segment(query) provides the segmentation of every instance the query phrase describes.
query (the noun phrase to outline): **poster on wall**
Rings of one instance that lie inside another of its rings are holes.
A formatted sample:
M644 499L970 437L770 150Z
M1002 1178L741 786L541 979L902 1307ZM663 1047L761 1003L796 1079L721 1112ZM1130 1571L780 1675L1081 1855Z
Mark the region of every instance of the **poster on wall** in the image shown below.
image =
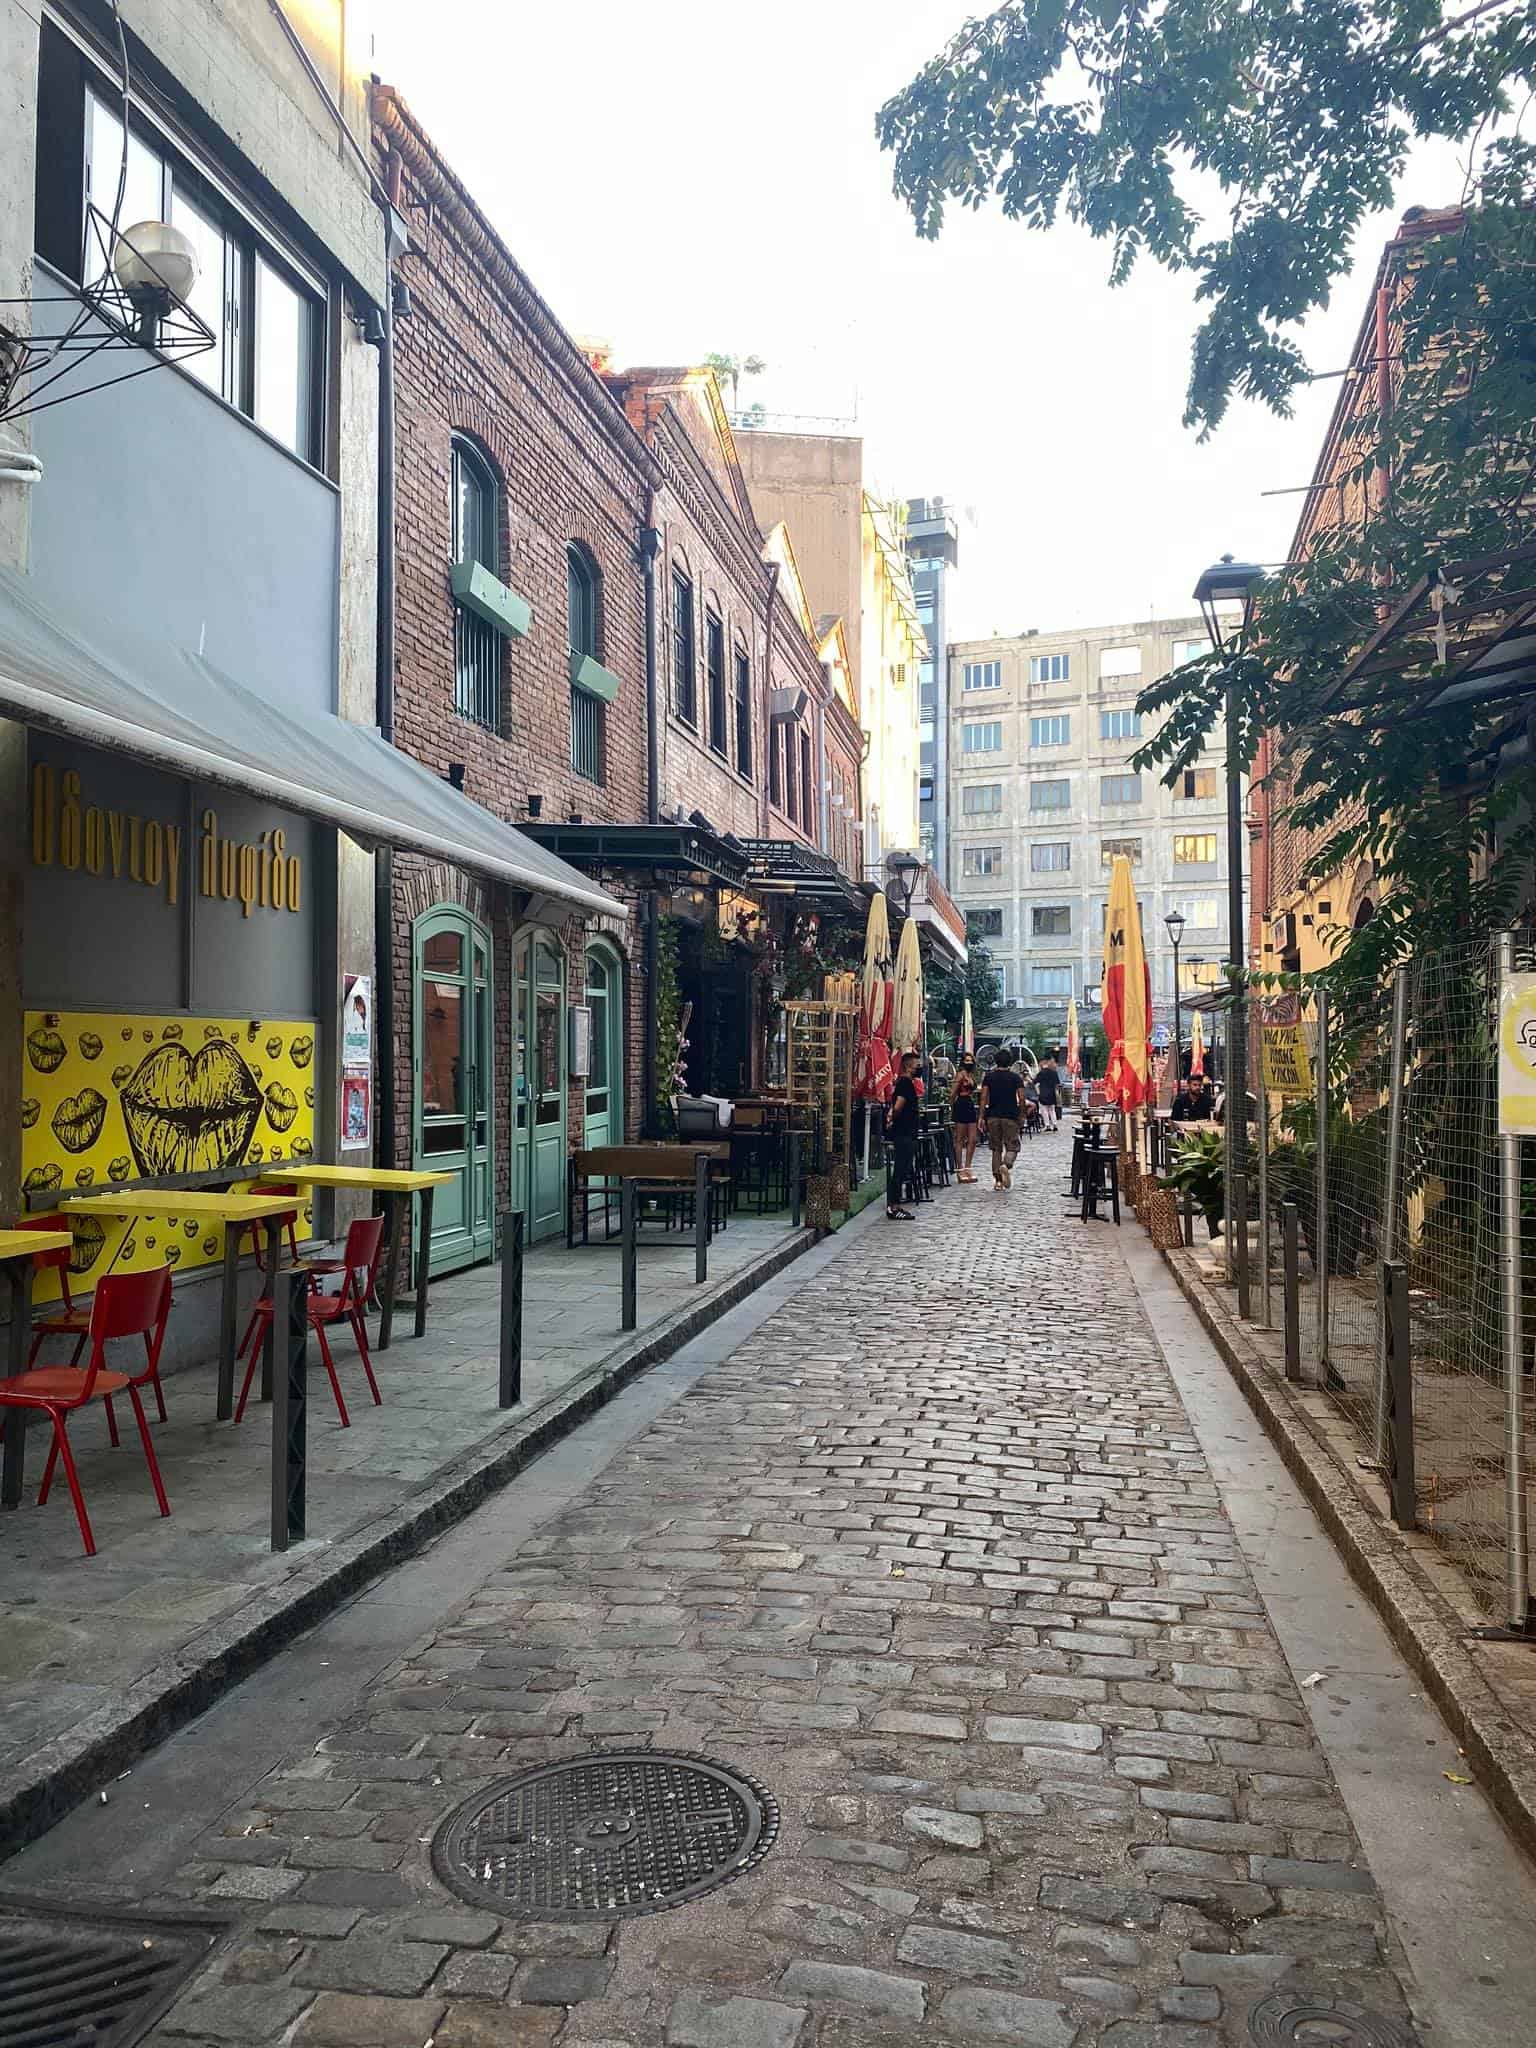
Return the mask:
M371 976L348 973L343 976L341 1055L343 1070L372 1071L372 1023Z
M1499 1014L1499 1130L1502 1135L1524 1136L1536 1135L1536 972L1504 972L1501 980Z
M349 1073L343 1075L341 1089L341 1143L343 1147L367 1147L371 1141L371 1075Z
M242 1168L259 1172L265 1162L313 1157L315 1019L214 1019L85 1012L26 1012L24 1023L22 1126L23 1191L34 1211L41 1198L133 1180ZM70 1272L78 1278L108 1269L131 1273L167 1263L184 1271L218 1261L223 1237L191 1217L117 1219L104 1213L77 1216ZM60 1291L55 1271L37 1274L38 1299L53 1299Z

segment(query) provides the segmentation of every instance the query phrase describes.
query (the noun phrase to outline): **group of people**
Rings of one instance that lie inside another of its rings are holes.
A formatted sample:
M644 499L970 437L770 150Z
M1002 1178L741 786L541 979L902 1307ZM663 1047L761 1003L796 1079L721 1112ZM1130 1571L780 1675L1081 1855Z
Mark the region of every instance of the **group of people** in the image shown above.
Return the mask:
M972 1054L963 1054L957 1066L941 1054L932 1065L934 1081L949 1088L958 1182L975 1185L974 1158L980 1138L986 1138L990 1149L994 1189L1008 1191L1025 1128L1052 1130L1061 1122L1062 1074L1054 1056L1048 1054L1031 1076L1017 1068L1015 1053L1004 1046L995 1056L995 1063L983 1072ZM886 1216L891 1220L915 1220L900 1198L915 1174L923 1087L916 1053L903 1054L885 1124L894 1154Z

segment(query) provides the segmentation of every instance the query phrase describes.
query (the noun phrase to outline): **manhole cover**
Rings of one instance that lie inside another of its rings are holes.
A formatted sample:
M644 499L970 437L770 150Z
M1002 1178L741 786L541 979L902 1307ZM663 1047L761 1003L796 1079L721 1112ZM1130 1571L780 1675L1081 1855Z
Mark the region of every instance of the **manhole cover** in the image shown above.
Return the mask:
M1262 1999L1250 2012L1248 2025L1252 2041L1261 2048L1413 2048L1413 2037L1403 2026L1352 2004L1313 2000L1293 1993L1276 1993Z
M509 1918L582 1921L635 1916L673 1908L742 1874L766 1854L777 1834L779 1812L770 1794L753 1780L704 1758L675 1753L601 1751L541 1767L483 1791L448 1817L433 1839L433 1862L439 1878L462 1898Z

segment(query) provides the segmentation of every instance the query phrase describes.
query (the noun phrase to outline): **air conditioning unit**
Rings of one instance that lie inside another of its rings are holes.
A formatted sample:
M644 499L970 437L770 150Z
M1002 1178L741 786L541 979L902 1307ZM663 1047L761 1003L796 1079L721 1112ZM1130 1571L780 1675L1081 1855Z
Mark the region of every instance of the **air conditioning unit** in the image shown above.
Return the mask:
M768 693L768 708L770 721L796 721L803 717L809 705L809 692L802 686L775 686Z

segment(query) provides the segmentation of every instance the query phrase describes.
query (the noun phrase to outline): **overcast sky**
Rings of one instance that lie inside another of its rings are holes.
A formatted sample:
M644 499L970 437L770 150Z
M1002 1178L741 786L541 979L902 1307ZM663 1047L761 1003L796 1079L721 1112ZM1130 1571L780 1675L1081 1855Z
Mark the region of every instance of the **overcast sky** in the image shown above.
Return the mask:
M763 356L769 368L741 397L864 435L866 476L892 496L941 495L962 511L955 637L1185 615L1198 571L1225 550L1263 561L1284 557L1300 500L1261 494L1307 482L1338 383L1305 391L1291 422L1241 404L1205 447L1179 425L1193 322L1189 287L1144 262L1122 288L1107 286L1108 248L1067 227L1032 234L997 213L953 213L938 243L920 242L890 188L889 161L874 144L874 113L975 9L949 0L780 0L770 9L716 0L523 0L370 0L379 74L399 89L569 329L610 339L619 363L695 363L712 351ZM1461 193L1452 151L1417 161L1394 209L1362 235L1354 273L1302 339L1316 370L1346 363L1384 234L1405 204L1441 205Z

